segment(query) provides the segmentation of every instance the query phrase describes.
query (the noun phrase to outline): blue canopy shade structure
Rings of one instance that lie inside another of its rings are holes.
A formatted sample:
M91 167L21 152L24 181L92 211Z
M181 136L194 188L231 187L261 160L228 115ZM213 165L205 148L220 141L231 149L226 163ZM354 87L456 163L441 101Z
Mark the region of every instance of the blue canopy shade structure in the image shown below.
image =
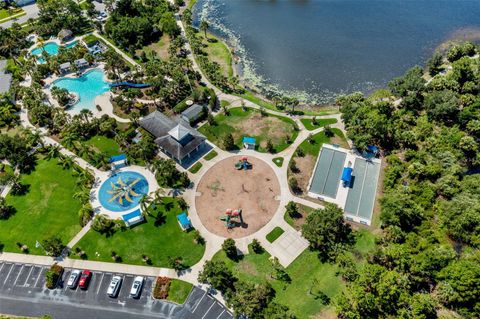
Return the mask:
M177 219L179 224L183 231L184 231L192 227L192 225L190 220L188 217L186 212L180 213L182 214L177 215Z
M248 137L247 136L243 137L243 143L248 144L256 144L256 138L252 137Z
M346 183L350 183L351 181L353 169L350 167L345 167L343 170L341 180Z
M112 163L124 160L128 159L127 158L125 154L118 154L120 155L116 155L109 158L109 162Z
M129 213L122 215L122 218L127 226L131 226L138 223L143 221L143 219L144 219L140 209L138 209Z

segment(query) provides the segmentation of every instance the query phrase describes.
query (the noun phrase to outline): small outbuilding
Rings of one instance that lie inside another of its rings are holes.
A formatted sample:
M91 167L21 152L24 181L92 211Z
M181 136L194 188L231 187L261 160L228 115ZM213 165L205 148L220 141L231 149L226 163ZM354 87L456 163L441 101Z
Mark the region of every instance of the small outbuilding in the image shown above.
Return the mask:
M74 61L74 62L76 66L78 69L82 69L88 67L89 65L88 61L87 61L83 58L79 59Z
M113 170L121 168L127 166L128 164L127 158L125 154L118 154L120 155L116 155L109 158L109 162L111 165L111 169Z
M350 167L344 167L342 174L341 180L342 180L344 187L349 187L352 179L352 175L353 169Z
M138 209L136 210L126 214L122 215L122 219L125 223L127 227L130 227L143 221L144 219L144 217L140 209Z
M71 64L70 62L66 62L59 65L59 71L61 74L65 74L69 72L70 72L71 68Z
M245 149L250 149L254 150L256 146L256 138L252 137L248 137L247 136L243 137L243 144Z
M197 104L193 104L193 105L189 107L181 113L181 116L184 121L191 124L195 122L203 116L204 110L205 107L201 105Z
M177 215L177 220L179 224L182 229L182 231L186 231L192 227L191 221L190 220L186 212L180 213L182 214Z

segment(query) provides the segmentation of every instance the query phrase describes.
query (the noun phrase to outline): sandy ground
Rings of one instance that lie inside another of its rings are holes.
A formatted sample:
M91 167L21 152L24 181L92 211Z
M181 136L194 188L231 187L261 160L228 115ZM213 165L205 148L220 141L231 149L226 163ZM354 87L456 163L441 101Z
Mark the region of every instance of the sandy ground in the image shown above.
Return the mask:
M279 201L275 198L280 195L280 186L277 178L272 168L263 161L253 157L248 157L249 162L254 165L251 170L236 170L234 165L241 157L235 156L221 161L206 172L197 187L196 210L204 226L211 232L224 237L238 238L247 236L257 231L270 221L279 206ZM224 221L219 220L227 209L237 209L242 208L244 225L228 230Z

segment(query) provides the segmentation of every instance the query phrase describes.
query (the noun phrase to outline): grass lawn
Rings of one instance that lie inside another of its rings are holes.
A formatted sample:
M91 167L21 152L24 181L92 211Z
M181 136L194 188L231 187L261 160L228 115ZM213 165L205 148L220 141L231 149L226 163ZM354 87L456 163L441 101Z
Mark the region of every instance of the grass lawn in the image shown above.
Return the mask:
M58 164L58 159L47 160L39 159L35 169L30 175L21 175L21 183L28 186L28 190L25 195L18 196L8 195L6 199L8 204L15 207L16 213L7 220L0 220L0 241L4 246L4 251L21 252L16 244L17 242L27 245L32 254L44 254L43 248L35 248L35 243L51 236L58 235L65 244L79 232L81 228L79 224L78 212L82 205L72 197L76 191L75 178L72 170L63 170Z
M215 62L219 64L223 75L229 78L233 76L232 57L231 53L229 49L225 43L220 39L216 37L212 34L207 33L207 39L205 39L203 32L199 32L199 37L201 37L204 47L203 49L208 55L209 60Z
M208 154L204 156L204 159L208 161L216 157L219 154L214 150L212 150L212 151L208 153Z
M284 220L291 226L297 230L301 230L301 226L305 223L305 220L308 215L316 209L301 204L297 204L299 215L297 218L292 218L286 211L284 215Z
M270 256L267 252L260 254L251 253L246 255L239 261L235 262L226 257L224 251L219 251L212 259L224 261L236 277L243 281L255 283L269 282L276 291L275 301L287 306L300 319L321 318L314 316L331 307L320 300L319 294L324 294L331 298L335 297L344 289L344 285L340 278L336 276L337 265L332 264L322 263L318 260L317 253L306 250L291 264L285 269L291 278L291 283L289 284L273 279L271 275L274 271L271 261L269 260Z
M131 264L144 265L142 255L148 256L151 260L153 266L164 267L169 267L169 257L182 257L184 265L191 266L200 260L204 253L205 245L194 244L193 232L182 232L179 226L176 217L182 211L178 205L176 199L170 198L163 198L164 203L150 209L153 216L147 217L147 221L123 232L119 231L108 237L92 230L87 233L76 246L85 251L89 260L112 262L111 251L115 251L122 259L122 263ZM158 218L158 222L164 220L164 223L159 225L154 216L158 216L159 212L165 218ZM77 258L73 253L71 258Z
M194 164L189 170L190 173L194 174L198 172L202 167L203 166L201 162L198 162Z
M267 141L270 139L274 147L274 152L279 152L290 146L287 142L287 137L290 137L290 141L294 141L298 134L295 122L289 118L271 115L262 116L257 109L247 108L245 112L241 107L229 109L229 116L224 114L220 114L215 117L216 124L211 126L207 123L198 130L207 137L207 138L218 146L223 147L224 137L229 133L233 134L235 144L239 149L243 147L242 140L244 136L254 136L257 140L257 150L260 152L266 152Z
M151 44L142 48L142 49L136 51L136 56L141 56L142 52L145 52L148 58L152 52L155 52L156 56L162 59L166 59L169 57L168 50L171 41L169 36L165 33L159 40L159 41Z
M271 160L279 167L282 167L284 160L284 158L282 157L276 157Z
M0 20L5 20L1 22L5 22L11 19L12 18L12 16L19 15L15 17L19 17L25 15L26 13L23 9L19 8L8 11L10 10L4 9L0 9ZM10 19L6 19L9 18L11 18Z
M316 119L316 123L314 124L312 119L302 119L300 120L307 130L311 131L324 126L337 123L337 119L333 118L328 118L326 119Z
M266 235L266 239L271 243L272 243L281 236L284 232L285 231L281 228L277 226L271 232Z
M170 286L168 295L167 300L174 302L178 304L182 304L185 302L193 287L193 285L187 282L180 280L176 279L172 279Z
M108 156L112 156L117 155L120 153L120 149L118 144L114 139L110 138L101 135L97 135L84 142L87 145L93 146L98 152L105 152Z

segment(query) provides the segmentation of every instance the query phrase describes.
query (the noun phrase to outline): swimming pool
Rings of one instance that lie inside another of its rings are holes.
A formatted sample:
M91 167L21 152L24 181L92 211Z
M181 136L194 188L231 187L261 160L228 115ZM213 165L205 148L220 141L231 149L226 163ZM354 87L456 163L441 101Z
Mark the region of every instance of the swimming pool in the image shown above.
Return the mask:
M101 186L98 195L100 203L104 208L114 212L123 212L134 208L139 205L140 201L149 190L149 186L145 177L139 173L131 171L123 171L125 172L120 172L108 178Z
M51 86L55 86L66 89L72 93L76 93L79 97L79 101L69 109L69 112L78 113L83 109L94 110L95 108L95 98L100 95L101 95L110 90L110 84L104 80L104 72L100 69L94 69L77 78L61 78L53 82Z
M60 45L54 42L46 42L43 46L43 50L42 47L38 47L34 48L31 52L31 54L39 56L42 55L44 49L49 55L57 55L60 47ZM77 41L73 41L63 46L66 48L70 48L74 47L77 43Z

